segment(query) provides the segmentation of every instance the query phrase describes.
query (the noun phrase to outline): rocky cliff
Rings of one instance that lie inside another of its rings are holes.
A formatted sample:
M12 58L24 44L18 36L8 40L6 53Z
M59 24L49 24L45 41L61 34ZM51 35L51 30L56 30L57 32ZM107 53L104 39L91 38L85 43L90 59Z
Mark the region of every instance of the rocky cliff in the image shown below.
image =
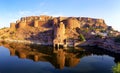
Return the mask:
M79 34L82 33L87 39L88 37L90 32L94 31L94 32L96 31L107 30L108 27L103 19L99 19L84 17L55 17L43 15L41 16L35 16L23 17L19 20L18 20L15 22L10 23L10 28L5 29L1 29L0 32L0 38L3 39L20 40L28 40L33 42L37 42L50 44L54 44L54 46L57 44L65 45L70 44L74 44L74 40L71 39L77 39L79 38ZM68 43L71 41L72 41L72 43Z

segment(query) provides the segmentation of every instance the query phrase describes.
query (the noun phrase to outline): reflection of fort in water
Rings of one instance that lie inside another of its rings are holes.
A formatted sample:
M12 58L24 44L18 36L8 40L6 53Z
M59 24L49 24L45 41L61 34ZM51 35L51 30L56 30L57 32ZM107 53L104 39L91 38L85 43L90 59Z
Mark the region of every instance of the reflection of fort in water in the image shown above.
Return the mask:
M80 57L81 58L88 55L95 54L99 55L103 55L107 54L113 57L114 57L114 61L116 62L120 62L119 56L112 53L112 54L109 52L105 52L102 50L95 49L89 50L86 49L86 51L83 51L83 49L70 49L70 48L66 50L64 49L53 49L52 47L48 47L33 45L24 44L8 43L7 44L3 43L1 44L0 42L0 45L2 45L7 48L9 49L11 57L12 56L18 56L19 58L26 59L30 59L36 62L38 61L49 62L56 68L61 69L63 69L65 67L73 67L77 65L80 61Z
M9 49L11 57L12 56L16 56L16 54L19 58L26 59L24 58L31 59L36 62L38 61L42 61L49 62L53 65L54 65L55 68L62 69L66 66L67 67L73 67L77 65L80 61L81 56L82 58L82 53L78 52L76 52L73 48L71 53L69 50L61 49L54 49L51 47L47 48L49 47L38 46L34 45L27 45L23 44L25 45L21 44L10 43L8 44L4 44L5 47Z

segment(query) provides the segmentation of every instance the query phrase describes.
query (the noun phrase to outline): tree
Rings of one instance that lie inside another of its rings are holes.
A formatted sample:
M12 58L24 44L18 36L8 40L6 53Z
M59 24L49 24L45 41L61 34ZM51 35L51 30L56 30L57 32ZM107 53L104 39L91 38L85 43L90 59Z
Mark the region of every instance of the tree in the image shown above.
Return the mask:
M79 40L82 41L86 41L84 36L82 35L84 34L80 34L79 36Z
M113 73L120 73L120 63L118 63L114 66L113 67L112 69Z

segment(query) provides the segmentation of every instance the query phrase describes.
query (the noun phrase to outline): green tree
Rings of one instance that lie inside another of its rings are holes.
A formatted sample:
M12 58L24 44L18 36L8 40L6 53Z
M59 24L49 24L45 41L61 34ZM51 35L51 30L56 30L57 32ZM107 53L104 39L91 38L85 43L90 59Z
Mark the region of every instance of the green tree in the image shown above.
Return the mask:
M84 36L82 35L84 34L80 34L79 36L79 40L82 41L86 41Z
M112 69L113 73L120 73L120 63L117 63L116 65L112 67Z

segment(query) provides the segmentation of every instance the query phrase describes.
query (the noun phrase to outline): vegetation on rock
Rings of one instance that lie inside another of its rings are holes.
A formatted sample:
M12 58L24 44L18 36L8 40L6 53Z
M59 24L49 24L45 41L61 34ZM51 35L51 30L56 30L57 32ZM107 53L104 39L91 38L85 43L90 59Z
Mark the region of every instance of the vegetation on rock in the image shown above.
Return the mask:
M113 65L112 71L113 69L113 73L120 73L120 63L118 63L114 66Z
M82 35L84 34L80 34L79 36L79 40L82 41L86 41L84 36Z

